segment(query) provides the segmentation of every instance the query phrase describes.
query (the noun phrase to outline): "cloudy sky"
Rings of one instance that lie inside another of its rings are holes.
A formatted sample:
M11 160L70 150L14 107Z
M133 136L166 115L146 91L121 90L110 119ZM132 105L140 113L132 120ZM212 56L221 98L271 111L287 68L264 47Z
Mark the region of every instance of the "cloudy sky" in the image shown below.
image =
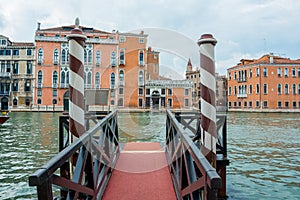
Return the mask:
M0 34L7 36L13 41L33 41L37 23L41 22L41 28L46 28L74 24L74 19L79 16L81 25L87 26L106 31L117 30L121 32L126 32L144 29L149 35L149 44L162 51L161 58L161 66L166 66L176 70L185 69L187 57L192 57L192 62L195 66L199 66L199 59L193 55L195 50L197 55L197 41L202 33L212 33L218 42L216 48L216 71L222 74L226 74L226 69L235 65L243 58L258 58L267 53L271 52L275 54L293 59L300 59L300 1L296 0L187 0L128 0L124 1L118 0L34 0L11 0L0 4ZM166 58L171 54L176 56L171 59L164 59L164 54Z

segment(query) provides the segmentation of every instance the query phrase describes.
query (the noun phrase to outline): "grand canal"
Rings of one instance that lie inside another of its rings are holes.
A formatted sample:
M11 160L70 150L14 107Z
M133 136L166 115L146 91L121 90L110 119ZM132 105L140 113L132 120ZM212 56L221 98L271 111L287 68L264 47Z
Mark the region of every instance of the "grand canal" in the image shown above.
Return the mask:
M230 113L228 116L228 153L230 161L230 166L228 167L227 188L229 199L300 199L300 114L292 113ZM56 113L10 113L10 117L9 121L0 127L0 199L36 199L36 189L28 186L28 175L32 173L57 153L58 149L58 118L60 114ZM120 138L121 142L134 141L164 141L165 133L165 117L164 113L119 113L119 118Z

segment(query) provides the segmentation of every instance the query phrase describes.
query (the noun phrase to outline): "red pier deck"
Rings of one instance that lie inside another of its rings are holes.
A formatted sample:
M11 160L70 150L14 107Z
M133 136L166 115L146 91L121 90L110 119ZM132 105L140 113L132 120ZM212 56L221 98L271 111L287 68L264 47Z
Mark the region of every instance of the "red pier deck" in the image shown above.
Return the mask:
M139 199L148 200L175 200L176 197L168 167L164 151L159 143L142 142L140 143L126 143L124 148L121 152L115 168L113 172L104 194L103 200L141 200Z

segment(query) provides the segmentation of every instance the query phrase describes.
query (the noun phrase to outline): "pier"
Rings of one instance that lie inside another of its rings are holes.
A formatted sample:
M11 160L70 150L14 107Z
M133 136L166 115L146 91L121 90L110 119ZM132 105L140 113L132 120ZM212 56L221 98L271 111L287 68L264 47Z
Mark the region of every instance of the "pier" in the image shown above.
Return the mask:
M197 125L199 122L199 114L195 113L173 113L167 110L166 129L166 138L165 143L136 142L132 143L119 143L118 125L117 120L117 110L105 116L98 114L94 114L86 118L88 123L91 128L80 137L74 141L71 145L67 145L69 141L69 116L60 116L60 152L46 164L29 177L29 185L37 187L38 199L53 199L57 197L65 199L218 199L218 192L227 187L222 184L222 180L220 176L207 160L198 147L199 143L195 140L196 136L192 138L187 130L192 128L191 123L194 121ZM54 185L60 189L59 195L53 188ZM219 132L226 133L224 126ZM225 158L222 153L217 156ZM224 139L224 134L219 137ZM222 164L217 164L219 168ZM225 160L221 159L220 163Z

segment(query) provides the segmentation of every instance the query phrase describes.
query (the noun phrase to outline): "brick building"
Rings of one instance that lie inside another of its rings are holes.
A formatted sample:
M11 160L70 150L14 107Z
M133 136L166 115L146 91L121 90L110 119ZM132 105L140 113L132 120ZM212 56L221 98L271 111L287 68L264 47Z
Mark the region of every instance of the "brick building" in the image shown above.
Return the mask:
M32 93L34 77L33 71L34 73L35 57L34 58L35 51L35 47L33 43L23 42L13 42L8 39L10 38L0 35L0 61L1 65L0 78L0 97L1 109L16 108L21 109L26 108L30 108L33 102L33 97Z
M268 111L272 110L279 111L284 109L297 111L296 110L300 109L300 60L293 60L286 58L275 56L272 53L268 55L265 55L258 59L242 59L240 63L236 66L232 67L227 70L228 76L228 104L229 110L241 109L242 110L263 110Z

